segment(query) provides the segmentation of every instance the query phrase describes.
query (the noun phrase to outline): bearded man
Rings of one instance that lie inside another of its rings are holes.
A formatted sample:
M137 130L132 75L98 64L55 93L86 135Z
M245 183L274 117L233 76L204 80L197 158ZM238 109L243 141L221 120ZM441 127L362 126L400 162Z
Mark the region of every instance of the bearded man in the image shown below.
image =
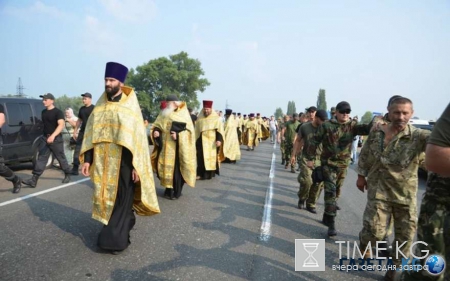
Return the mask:
M151 134L155 146L151 156L153 170L157 175L160 180L160 184L167 189L165 189L164 197L172 200L177 199L181 196L184 183L187 183L190 187L195 187L196 173L195 131L193 123L185 102L181 102L176 95L169 95L166 99L165 106L154 122Z
M82 174L90 177L94 185L93 208L92 217L105 225L98 236L98 246L102 249L109 251L113 254L117 254L127 248L130 243L130 232L135 223L134 211L139 215L147 216L160 213L154 183L149 154L149 147L143 119L137 97L133 89L123 85L129 70L124 66L113 61L106 64L105 79L105 91L97 102L87 122L79 159L82 163Z
M224 160L223 152L224 132L223 123L220 116L212 109L213 101L207 100L203 100L203 108L198 117L195 128L195 132L197 155L197 179L203 180L206 179L210 179L216 175L214 174L220 174L219 167L220 167L219 163Z

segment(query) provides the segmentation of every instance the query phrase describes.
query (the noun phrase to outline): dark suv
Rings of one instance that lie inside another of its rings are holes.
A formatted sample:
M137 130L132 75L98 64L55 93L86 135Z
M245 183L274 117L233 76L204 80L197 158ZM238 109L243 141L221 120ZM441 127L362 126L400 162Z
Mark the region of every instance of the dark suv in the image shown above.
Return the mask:
M5 110L5 123L1 129L1 136L3 143L2 153L5 160L5 164L9 165L32 161L34 165L38 157L37 144L43 134L43 123L41 119L41 114L44 107L41 99L13 98L0 97L0 104L2 104ZM53 161L53 155L50 155L47 166L50 166Z

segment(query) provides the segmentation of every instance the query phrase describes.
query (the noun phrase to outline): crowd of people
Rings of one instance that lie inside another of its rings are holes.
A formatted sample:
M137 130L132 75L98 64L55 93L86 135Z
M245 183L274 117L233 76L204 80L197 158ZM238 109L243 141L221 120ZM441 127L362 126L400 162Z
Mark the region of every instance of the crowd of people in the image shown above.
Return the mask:
M266 118L259 113L240 114L228 109L223 112L214 110L212 100L204 100L202 110L197 114L175 95L169 95L161 102L159 115L151 126L143 116L134 90L124 85L128 69L119 63L110 62L105 67L105 91L94 107L91 93L82 94L83 106L76 117L70 107L63 112L54 106L55 97L50 93L40 96L46 109L42 113L44 129L39 145L39 156L30 179L22 180L3 164L0 151L0 175L13 183L13 193L19 193L22 184L35 188L51 153L56 157L64 174L63 183L71 182L70 175L77 175L81 166L81 174L90 177L94 185L92 217L105 224L98 237L98 247L114 254L120 253L131 243L129 234L135 223L135 213L146 216L160 213L155 189L154 174L159 180L161 186L165 188L164 197L170 200L181 198L184 184L194 187L197 180L210 180L220 173L221 163L235 163L241 159L241 144L249 151L254 151L261 141L269 139L271 144L280 143L281 164L292 173L299 172L298 208L317 214L316 204L323 189L325 206L322 221L328 228L328 236L337 236L336 217L342 206L338 204L349 164L357 164L357 188L364 193L367 189L367 203L363 216L363 225L359 237L361 250L385 240L391 231L405 254L410 255L409 249L417 232L419 240L427 242L428 246L421 245L418 251L425 250L440 254L450 261L448 232L450 189L450 104L437 122L433 132L415 128L408 122L414 113L412 101L406 97L394 96L388 101L387 115L375 118L368 124L359 123L356 116L351 118L351 105L344 100L331 109L331 116L325 111L312 106L303 113ZM388 271L384 280L444 280L442 276L450 277L450 270L446 269L446 273L440 277L424 276L422 271L399 274L395 271ZM430 172L418 219L417 212L418 166L424 160ZM5 121L3 109L0 104L0 127ZM373 257L371 248L364 258ZM395 264L400 264L400 259L392 257ZM365 145L361 145L362 136L366 136ZM150 153L149 140L154 146ZM359 158L357 149L362 146Z

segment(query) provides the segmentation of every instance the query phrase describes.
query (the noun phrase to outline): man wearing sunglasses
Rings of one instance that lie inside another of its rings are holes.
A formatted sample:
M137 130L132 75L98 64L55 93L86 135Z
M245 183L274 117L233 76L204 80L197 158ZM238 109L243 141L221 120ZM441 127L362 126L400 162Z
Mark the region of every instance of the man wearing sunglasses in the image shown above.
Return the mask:
M336 119L332 119L323 123L318 129L308 148L304 151L306 160L308 160L306 165L310 168L314 168L314 162L317 147L321 144L323 151L320 158L322 168L325 193L325 211L323 217L323 223L329 227L328 232L328 236L336 236L335 221L336 212L338 209L336 202L337 197L344 179L349 165L351 152L351 145L355 136L360 135L367 135L370 131L372 124L360 124L350 119L351 107L348 102L342 101L336 105Z

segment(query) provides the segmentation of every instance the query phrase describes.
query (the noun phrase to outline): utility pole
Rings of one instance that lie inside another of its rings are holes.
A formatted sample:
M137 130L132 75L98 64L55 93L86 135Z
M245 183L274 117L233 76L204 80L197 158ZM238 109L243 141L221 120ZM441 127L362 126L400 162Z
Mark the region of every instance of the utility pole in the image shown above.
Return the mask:
M24 97L25 95L23 91L25 89L22 84L21 79L20 77L19 77L16 88L16 95L20 97Z

